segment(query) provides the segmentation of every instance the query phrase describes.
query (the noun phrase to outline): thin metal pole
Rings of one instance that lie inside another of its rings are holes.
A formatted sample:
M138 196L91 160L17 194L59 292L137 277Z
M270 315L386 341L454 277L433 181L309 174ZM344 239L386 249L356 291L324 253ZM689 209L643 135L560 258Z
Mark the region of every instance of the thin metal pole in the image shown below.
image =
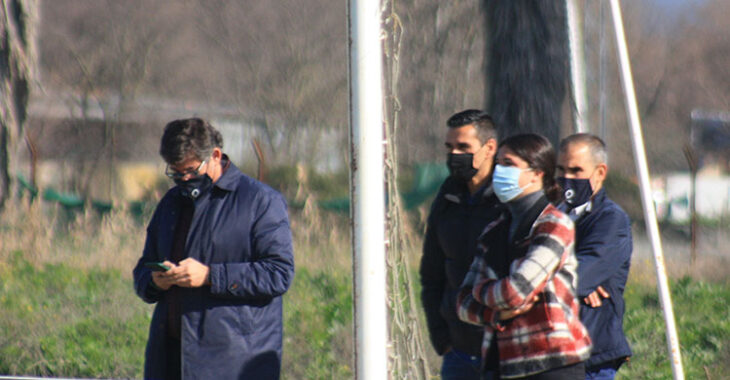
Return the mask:
M607 84L607 71L608 61L606 37L606 26L605 3L601 1L598 5L599 9L599 15L600 19L599 24L599 103L599 121L600 125L599 129L601 138L606 141L608 133L607 130L607 111L608 107Z
M387 379L387 315L386 292L384 162L383 73L382 64L383 56L381 36L381 15L380 0L350 0L348 10L349 29L350 133L351 159L351 209L354 289L356 378L370 380Z
M587 105L585 75L585 58L583 46L583 36L582 27L578 17L579 11L577 0L566 0L567 17L570 55L571 81L573 99L575 108L573 111L573 119L575 132L580 133L588 132L587 119Z
M668 348L671 359L673 375L675 380L684 379L679 342L677 335L669 288L666 273L661 243L654 205L651 196L649 174L636 98L624 30L619 0L610 0L612 16L613 20L620 68L621 78L631 132L635 164L640 182L641 196L647 230L653 250L657 275L657 285L665 320Z

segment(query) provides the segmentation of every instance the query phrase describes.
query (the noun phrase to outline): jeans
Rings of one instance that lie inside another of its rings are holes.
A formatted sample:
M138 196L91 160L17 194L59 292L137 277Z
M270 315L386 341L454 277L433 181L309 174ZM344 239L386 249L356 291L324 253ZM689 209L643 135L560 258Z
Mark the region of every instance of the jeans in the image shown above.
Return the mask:
M600 368L602 369L587 370L585 378L587 380L614 380L617 370L614 368Z
M451 349L448 353L444 354L441 372L441 378L444 380L480 380L480 374L481 360L479 356L471 356L463 352L453 349Z

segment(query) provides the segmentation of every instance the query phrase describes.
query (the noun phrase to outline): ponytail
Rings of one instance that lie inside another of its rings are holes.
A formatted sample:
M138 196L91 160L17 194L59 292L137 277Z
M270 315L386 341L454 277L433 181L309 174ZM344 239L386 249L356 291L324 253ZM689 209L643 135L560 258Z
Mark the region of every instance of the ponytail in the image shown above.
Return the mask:
M557 183L553 177L549 178L545 176L543 178L543 187L545 194L549 201L555 205L559 203L562 197L562 189L558 183Z

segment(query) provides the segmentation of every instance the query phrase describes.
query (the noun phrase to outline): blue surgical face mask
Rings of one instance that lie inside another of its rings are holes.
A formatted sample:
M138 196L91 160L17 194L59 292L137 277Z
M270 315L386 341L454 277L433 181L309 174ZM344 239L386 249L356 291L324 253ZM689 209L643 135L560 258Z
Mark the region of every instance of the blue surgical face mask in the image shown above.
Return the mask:
M526 187L522 189L519 185L519 179L520 175L523 170L532 170L530 169L522 169L512 166L496 165L493 176L492 185L495 193L499 200L503 203L509 202L522 194Z
M564 200L571 208L574 207L579 206L588 202L593 194L593 190L589 179L582 179L559 177L557 181L564 191Z

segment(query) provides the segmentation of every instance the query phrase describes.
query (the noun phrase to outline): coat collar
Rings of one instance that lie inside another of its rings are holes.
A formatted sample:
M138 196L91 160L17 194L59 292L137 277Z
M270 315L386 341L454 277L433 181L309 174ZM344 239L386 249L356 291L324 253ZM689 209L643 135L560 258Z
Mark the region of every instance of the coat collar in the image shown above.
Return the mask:
M443 198L453 203L460 204L464 203L467 204L471 203L476 204L486 201L489 197L496 197L490 182L476 191L473 195L469 193L467 185L462 182L451 177L448 177L444 187Z
M224 153L222 162L223 168L223 172L220 178L214 184L214 186L229 192L234 190L240 178L243 174L230 160Z
M525 214L517 228L514 235L514 244L519 245L526 239L530 238L532 227L535 221L550 203L545 195L542 195Z
M514 236L516 237L514 244L518 245L530 238L533 225L535 221L545 210L550 204L549 200L543 195L527 212L519 226L518 226ZM491 232L494 231L499 231L498 226L503 225L509 226L511 217L507 208L504 208L500 215L486 226L480 236L480 240Z

